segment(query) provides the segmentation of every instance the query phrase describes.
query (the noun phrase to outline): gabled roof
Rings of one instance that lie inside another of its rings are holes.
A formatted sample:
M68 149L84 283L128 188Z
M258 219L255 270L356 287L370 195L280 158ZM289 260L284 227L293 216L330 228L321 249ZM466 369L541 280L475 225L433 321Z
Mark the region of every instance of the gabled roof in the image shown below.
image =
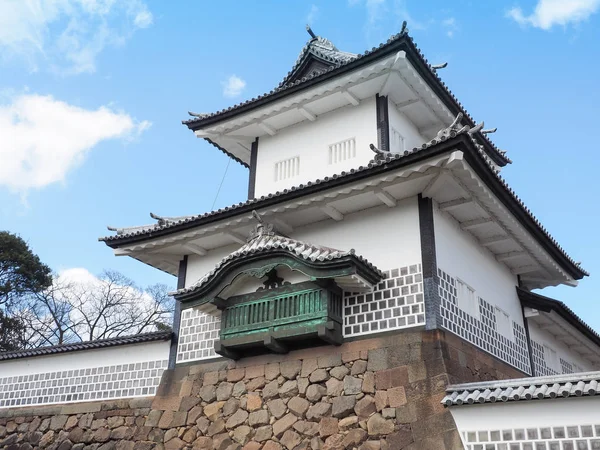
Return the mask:
M452 406L525 400L535 400L552 399L558 397L570 397L595 396L600 390L600 372L588 372L563 375L525 378L508 380L468 383L448 386L446 390L447 395L440 402L446 406Z
M528 291L517 287L518 296L523 306L539 310L545 312L549 312L553 311L563 318L567 322L600 348L600 335L588 325L563 302Z
M279 87L293 83L298 80L318 75L326 71L356 59L357 55L353 53L340 51L330 40L319 36L315 36L309 28L307 28L312 37L302 49L293 67L280 84ZM311 67L312 62L315 70L306 70Z
M409 151L399 154L388 154L384 158L379 157L368 164L349 171L289 188L212 212L189 216L176 221L171 221L130 229L122 228L120 234L98 238L113 248L179 232L236 216L250 213L255 210L288 201L309 194L355 182L361 179L398 169L457 148L463 150L470 164L492 191L515 217L546 251L570 273L573 278L580 279L588 274L581 266L572 259L548 232L508 185L491 163L486 153L477 142L478 135L470 136L468 127L464 127L458 132L453 131L447 136L433 140Z
M331 56L330 67L325 71L317 71L299 79L295 79L293 75L298 74L298 62L279 86L269 92L241 103L213 113L194 114L193 118L181 122L194 131L227 120L316 85L327 81L351 71L370 64L375 61L401 50L405 51L408 58L419 74L450 111L453 115L464 114L467 124L472 127L476 125L475 121L451 92L438 75L435 69L430 65L407 32L406 24L403 24L402 32L390 37L386 42L353 57L341 57L342 52L331 50L329 55L337 55L335 59ZM506 155L491 142L485 134L478 132L478 137L483 144L485 151L497 165L504 166L512 162ZM325 57L324 47L315 45L310 48L311 52L316 51L321 55ZM227 150L217 145L219 149L231 156ZM301 53L301 58L306 58L304 49ZM234 157L239 162L244 163ZM316 53L307 53L313 55ZM208 139L211 143L216 144Z
M354 249L343 251L323 246L307 243L284 236L275 231L272 225L268 224L263 225L261 221L244 245L221 260L213 269L197 282L189 287L178 290L172 294L178 297L185 294L190 294L200 289L210 282L218 272L231 262L244 259L249 256L264 255L279 251L290 254L298 259L313 263L321 263L329 261L340 260L344 258L353 260L355 264L362 266L370 275L372 285L381 280L385 274L363 257L355 254ZM255 217L258 215L254 212Z
M32 349L0 353L0 361L49 355L86 350L99 349L125 345L130 345L148 342L159 341L166 341L171 339L172 331L157 332L147 333L92 341L43 347Z

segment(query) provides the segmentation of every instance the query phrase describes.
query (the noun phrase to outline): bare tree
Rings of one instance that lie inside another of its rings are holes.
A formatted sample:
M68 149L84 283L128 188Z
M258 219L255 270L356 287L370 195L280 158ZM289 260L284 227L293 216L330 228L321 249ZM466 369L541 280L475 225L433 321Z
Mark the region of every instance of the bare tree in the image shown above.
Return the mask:
M28 307L19 312L22 321L27 324L28 346L33 347L102 339L135 334L163 329L172 323L173 300L167 294L168 290L167 286L159 284L141 290L133 281L116 271L106 271L98 277L90 277L84 280L75 280L60 276L55 276L52 286L34 297Z

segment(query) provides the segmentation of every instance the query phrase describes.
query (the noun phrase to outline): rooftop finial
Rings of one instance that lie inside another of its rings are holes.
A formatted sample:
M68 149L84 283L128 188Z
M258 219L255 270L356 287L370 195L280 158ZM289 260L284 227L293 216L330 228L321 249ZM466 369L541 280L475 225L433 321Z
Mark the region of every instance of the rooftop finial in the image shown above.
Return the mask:
M254 229L250 233L248 240L248 242L256 238L267 234L272 235L274 232L274 228L272 224L268 224L264 222L264 220L256 210L252 210L252 217L258 221L258 223Z
M307 32L308 32L312 39L316 39L317 37L313 31L312 30L310 26L310 25L307 24L306 27Z
M442 69L447 67L448 63L447 62L443 62L445 63L433 65L431 66L433 70L437 70Z
M485 135L489 134L494 133L497 131L497 126L496 128L488 129L483 129L482 128L481 133Z
M406 34L408 33L407 22L408 21L403 21L402 26L400 33L401 34Z

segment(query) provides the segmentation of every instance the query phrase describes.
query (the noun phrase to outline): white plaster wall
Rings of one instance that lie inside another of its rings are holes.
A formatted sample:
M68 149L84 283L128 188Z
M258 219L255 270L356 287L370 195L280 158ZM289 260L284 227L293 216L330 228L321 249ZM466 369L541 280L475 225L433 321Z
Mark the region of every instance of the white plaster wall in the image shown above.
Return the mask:
M506 266L498 262L490 252L479 244L470 234L462 230L457 222L451 217L438 210L437 205L434 209L434 221L437 261L438 267L453 277L458 278L472 287L475 291L477 296L492 304L504 310L514 322L523 326L523 320L521 306L516 291L517 277L511 273Z
M151 361L168 360L169 355L170 341L157 341L132 345L125 345L102 349L78 351L61 354L41 356L14 360L0 361L0 378L18 375L27 375L77 369L83 369Z
M421 253L417 197L398 201L397 207L391 208L384 205L344 216L344 220L339 222L328 220L295 229L289 237L317 245L322 245L345 251L354 248L358 254L366 258L380 269L385 270L421 263ZM213 269L224 257L240 248L239 243L209 251L205 256L189 255L186 277L186 287L193 285Z
M415 147L421 147L425 140L411 121L403 114L399 111L394 103L390 101L388 107L388 112L390 127L394 127L405 139L405 149L410 150ZM391 128L390 130L390 140L391 138Z
M318 117L314 122L306 121L279 131L275 136L264 136L260 138L258 150L255 193L257 197L285 189L302 183L331 175L366 164L372 159L373 154L369 147L371 143L377 144L377 135L375 97L364 100L357 106L346 106ZM329 165L328 157L329 145L352 137L356 138L356 158L344 161L337 164ZM300 174L292 178L275 182L274 169L276 163L300 155Z
M485 430L520 429L538 427L573 425L587 425L600 423L600 396L592 397L546 399L539 401L520 401L503 403L499 402L488 404L450 407L450 411L456 423L459 432Z
M337 222L330 220L295 229L294 238L311 243L330 247L345 251L355 248L357 254L366 258L380 269L385 270L421 263L421 251L417 196L397 202L397 206L392 208L385 206L373 208L344 216L343 221Z
M567 345L559 341L551 334L547 331L542 329L530 320L528 324L531 339L542 345L546 344L555 350L557 353L558 358L562 358L568 362L577 364L584 371L589 371L598 369L591 364L591 362L584 358L579 354L570 349ZM562 372L559 365L558 372Z

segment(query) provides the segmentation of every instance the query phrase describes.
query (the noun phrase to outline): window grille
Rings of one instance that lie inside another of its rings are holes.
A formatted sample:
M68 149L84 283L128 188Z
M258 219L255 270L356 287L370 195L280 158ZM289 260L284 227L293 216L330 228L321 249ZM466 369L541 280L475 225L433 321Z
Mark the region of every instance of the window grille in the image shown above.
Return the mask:
M477 297L476 297L474 289L459 279L457 279L457 295L458 307L468 314L469 314L475 317L479 317L478 304Z
M356 157L356 141L354 137L329 145L329 163L330 165L339 163Z
M285 160L280 161L275 164L275 173L274 175L275 181L280 181L292 178L299 175L300 171L300 160L299 155Z

